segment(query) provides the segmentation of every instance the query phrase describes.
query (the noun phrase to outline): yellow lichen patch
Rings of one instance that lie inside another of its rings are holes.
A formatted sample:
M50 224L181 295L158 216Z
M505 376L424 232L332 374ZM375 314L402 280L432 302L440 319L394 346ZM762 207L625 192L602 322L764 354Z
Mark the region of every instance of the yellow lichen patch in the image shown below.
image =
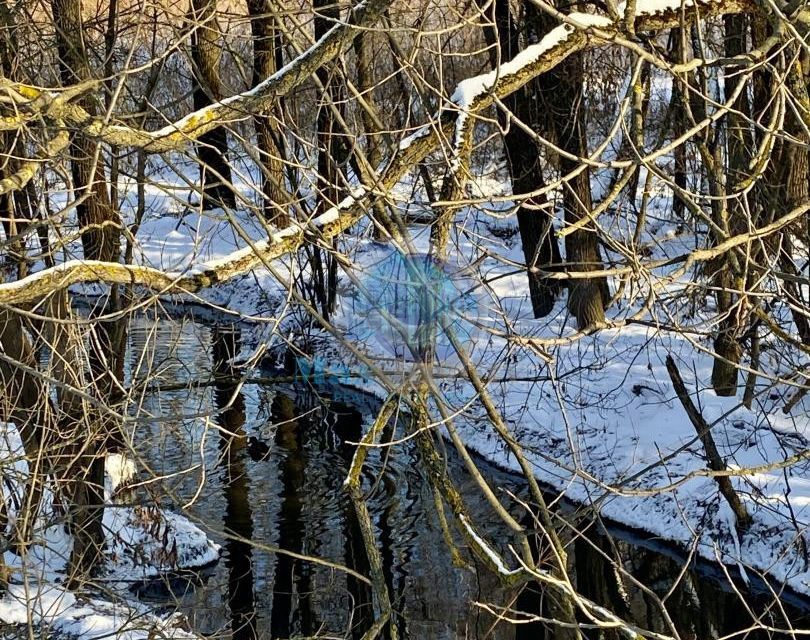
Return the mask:
M0 117L0 130L12 130L20 128L25 122L25 118L21 113L20 115L14 116Z
M212 109L204 110L196 114L192 114L188 116L184 125L181 129L186 132L191 132L217 119L219 115L218 109Z
M38 98L42 94L41 90L35 87L29 85L21 84L14 85L14 90L22 96L28 99L32 100Z

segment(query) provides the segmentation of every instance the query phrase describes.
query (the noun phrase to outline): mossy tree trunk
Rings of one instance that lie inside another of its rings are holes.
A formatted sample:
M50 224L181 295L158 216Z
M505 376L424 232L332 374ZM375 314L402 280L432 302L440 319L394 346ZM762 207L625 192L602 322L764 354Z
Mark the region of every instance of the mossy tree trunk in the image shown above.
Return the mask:
M4 193L0 198L0 215L8 244L7 265L16 269L16 275L19 280L28 274L24 243L21 238L32 217L32 213L27 190ZM10 7L6 7L0 14L0 26L2 30L0 37L0 71L4 77L10 80L16 80L18 75L16 54L17 50L16 40L20 37L16 12ZM4 154L0 160L0 179L7 178L15 173L21 164L18 158L23 157L25 150L21 148L21 136L12 131L2 131L0 135L0 144Z
M71 526L73 537L73 550L71 555L69 583L76 587L96 567L103 547L104 533L102 528L104 471L104 459L101 449L102 430L99 424L85 415L67 415L63 418L70 424L69 437L75 449L75 455L70 456L69 468L63 470L71 506ZM77 133L71 143L71 168L78 220L82 228L83 253L86 259L117 262L120 256L120 216L111 205L99 145L88 137ZM61 80L66 86L89 80L93 77L86 48L81 0L52 0L51 6L56 30ZM104 391L109 389L105 363L110 352L104 335L98 335L96 340L91 339L92 392L105 401L110 401ZM95 98L89 95L81 101L81 106L94 116L100 111ZM82 376L81 361L72 361L70 376ZM71 313L64 296L58 315ZM113 301L118 297L114 287L109 298ZM96 378L99 369L105 371Z
M192 0L193 29L191 40L191 54L194 70L193 103L195 111L224 98L219 68L222 50L220 39L221 32L218 26L216 0ZM231 171L228 159L228 146L227 131L224 126L219 126L200 136L197 144L203 209L222 207L235 207L236 201L232 183Z
M284 143L279 125L282 110L278 102L273 109L256 114L254 119L262 176L262 209L265 219L282 229L290 223L284 176ZM253 43L253 86L257 85L277 71L282 65L282 46L280 34L275 24L276 16L280 9L273 0L248 0L247 4L250 17Z

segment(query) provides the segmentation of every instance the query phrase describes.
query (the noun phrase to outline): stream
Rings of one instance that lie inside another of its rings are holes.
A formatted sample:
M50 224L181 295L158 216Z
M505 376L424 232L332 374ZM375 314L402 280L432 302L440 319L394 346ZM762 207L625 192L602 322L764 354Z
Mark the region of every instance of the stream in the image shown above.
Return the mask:
M141 316L130 323L128 370L132 385L141 478L162 477L148 489L171 509L190 503L186 513L224 547L221 561L201 576L133 587L141 599L186 613L193 630L208 637L244 640L297 637L361 638L374 621L371 586L340 569L342 565L368 577L369 565L355 510L342 486L357 442L377 413L378 402L362 393L336 389L317 389L306 383L242 384L227 380L205 385L213 373L231 372L231 359L241 351L240 329L185 317ZM483 567L454 567L429 483L420 472L412 442L372 449L364 466L363 483L400 638L556 638L556 634L538 622L516 625L497 620L483 605L542 613L542 596L532 590L505 589ZM746 608L719 568L685 566L680 554L620 529L590 527L586 536L569 542L571 571L579 592L643 627L672 635L654 597L664 598L670 618L682 638L707 639L738 633L740 638L774 638L764 631L746 632L756 616L773 627L808 626L803 611L776 603L764 586L745 595ZM511 535L493 512L451 449L447 449L448 465L475 522L505 552ZM479 467L517 517L526 512L504 492L525 495L522 479L479 460ZM646 594L625 577L620 586L608 556L619 559L626 571L651 590ZM383 442L404 438L404 426L393 424L383 435ZM592 632L591 638L618 638L616 632ZM317 557L322 563L311 562L301 556Z

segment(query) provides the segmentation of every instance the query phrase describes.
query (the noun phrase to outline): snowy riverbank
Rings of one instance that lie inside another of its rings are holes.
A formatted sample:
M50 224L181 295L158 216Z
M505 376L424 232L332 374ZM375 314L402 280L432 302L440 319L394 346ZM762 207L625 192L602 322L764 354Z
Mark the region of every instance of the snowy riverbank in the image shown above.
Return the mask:
M218 561L221 548L209 539L205 532L182 515L156 508L119 504L113 495L120 482L128 480L135 470L119 453L107 458L106 491L107 506L103 515L105 542L100 567L88 585L88 592L98 595L79 596L64 589L72 545L72 541L54 504L54 494L46 488L33 537L36 542L22 552L5 551L3 559L10 584L0 597L0 624L33 626L46 637L116 638L138 640L156 637L177 638L197 638L187 630L181 617L153 615L148 607L135 602L128 590L133 585L182 571L198 570ZM23 498L23 488L28 471L19 434L13 426L4 424L0 436L0 459L15 461L2 466L3 492L10 524L14 524L17 509Z
M750 410L742 406L742 381L738 397L720 398L710 388L711 315L701 316L699 308L712 309L705 297L695 303L699 312L671 305L672 293L684 285L678 280L656 288L650 308L635 317L651 297L647 281L633 281L609 312L611 327L587 336L578 335L561 299L549 318L531 319L526 277L509 264L522 259L514 223L471 211L458 220L456 244L460 265L489 282L487 291L475 294L473 320L480 325L466 345L501 413L527 453L538 478L578 503L597 506L602 516L694 550L702 556L738 568L742 574L761 573L810 595L810 569L805 551L810 499L807 438L810 424L806 399L782 412L796 388L770 380L792 365L764 339L756 397ZM225 215L188 213L181 219L166 215L143 223L139 259L155 266L176 268L218 258L242 245ZM204 293L198 299L226 307L243 319L274 319L257 324L254 344L266 348L276 320L288 335L300 318L270 273L261 269ZM731 479L753 517L753 525L741 540L737 538L731 512L712 478L706 476L707 463L693 427L674 392L665 367L666 356L672 355L731 469L746 469ZM452 375L459 363L449 359L438 382L448 402L460 411L456 421L467 446L502 466L518 468L513 458L488 424L470 383ZM389 371L400 367L384 337L362 313L357 284L344 277L335 322L346 338ZM338 246L352 262L361 283L390 258L390 249L356 236L346 236ZM644 239L653 259L674 258L694 248L695 239L662 222ZM365 368L336 340L329 338L331 356L323 364L346 379ZM234 219L250 237L261 238L264 230L246 215ZM413 227L416 249L426 250L427 229ZM381 389L375 382L355 377L350 381L367 390ZM660 286L668 274L659 270ZM403 202L409 195L407 187L402 187Z
M130 601L113 602L96 598L81 598L55 584L26 584L22 585L11 585L0 601L0 621L8 625L28 626L34 630L38 637L55 639L80 638L84 640L100 640L106 638L115 638L119 640L149 640L156 638L183 640L199 638L188 630L186 621L180 616L159 617L149 612L148 608Z

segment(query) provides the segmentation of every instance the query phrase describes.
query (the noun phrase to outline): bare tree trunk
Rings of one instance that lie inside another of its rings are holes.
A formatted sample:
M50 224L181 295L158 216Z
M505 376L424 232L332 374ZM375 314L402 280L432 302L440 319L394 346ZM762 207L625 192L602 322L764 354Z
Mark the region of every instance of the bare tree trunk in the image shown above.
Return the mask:
M348 158L345 142L339 138L340 128L335 121L327 104L322 104L319 110L317 119L318 169L317 188L318 196L317 211L321 213L338 204L344 196L342 169ZM322 301L322 312L326 318L330 316L335 304L337 289L337 263L332 253L327 253L322 260L320 248L314 247L315 265L319 264L323 280L321 287ZM333 0L313 0L315 38L319 39L340 20L339 5ZM324 102L332 101L338 108L342 109L342 92L339 84L326 68L319 68L317 75L326 92Z
M732 293L746 291L746 277L725 258L716 262L715 281L718 312L722 318L714 343L715 358L713 363L712 384L716 393L721 396L734 396L738 387L738 369L742 354L741 338L745 330L747 314L743 312L747 305L743 295ZM731 188L746 179L753 142L747 129L751 110L747 96L743 93L735 106L736 110L729 111L726 121L728 148L728 160L727 181ZM744 53L747 48L747 19L743 16L726 16L724 20L726 33L726 55L731 57ZM748 226L744 204L739 197L728 202L728 220L718 220L718 225L732 234L744 232ZM738 74L727 75L725 82L726 95L731 95L739 81Z
M670 123L671 135L673 139L682 135L686 128L686 120L682 104L683 98L680 94L682 88L680 83L674 82L670 104ZM680 190L685 190L687 186L687 144L684 142L676 147L673 152L674 170L673 181ZM668 47L672 59L676 60L680 59L680 51L683 35L683 30L679 27L670 31ZM673 195L673 211L677 220L683 220L685 212L685 203L680 193L676 191Z
M18 280L25 277L28 272L24 243L21 237L25 232L31 218L31 212L27 205L26 192L9 192L0 196L0 215L8 244L8 264L16 268ZM15 80L17 76L16 69L17 64L16 59L17 18L15 12L8 6L0 16L3 33L0 37L0 70L6 79ZM20 138L16 132L5 131L0 134L0 142L4 155L0 163L0 179L7 178L18 170L20 163L18 159L24 152L18 143Z
M810 137L792 109L788 108L783 128L791 137L779 137L775 142L771 161L759 186L760 210L763 217L762 223L767 223L783 215L810 197L810 161L807 156ZM794 100L805 109L810 108L810 97L807 92L810 79L810 56L805 52L797 54L793 49L785 53L786 59L795 61L787 71L785 83ZM795 262L796 237L806 244L808 240L806 220L785 230L774 240L779 245L772 247L778 253L780 268L787 276L800 277L800 271ZM804 344L810 344L810 320L803 312L807 307L807 300L800 285L786 277L781 284L790 306L790 310L797 334ZM763 71L755 75L755 111L757 116L767 111L773 90L770 85L773 79L770 73ZM755 46L763 42L769 33L765 24L753 24Z
M120 220L117 212L111 207L103 168L97 143L81 135L75 135L71 145L71 171L77 198L83 196L76 206L77 216L82 229L82 240L85 258L117 262L119 254ZM62 82L66 86L91 79L92 75L85 48L80 0L53 0L51 5L57 34L57 44ZM94 116L98 113L97 104L91 96L81 100L81 106Z
M200 109L223 97L219 68L221 56L220 33L217 22L216 0L192 0L193 27L191 50L194 69L193 103L195 109ZM235 207L236 202L232 184L231 171L227 156L228 151L227 132L225 127L220 126L199 137L198 148L203 209L221 207Z
M726 462L720 455L711 432L711 428L691 399L678 369L672 357L668 355L666 359L666 366L675 391L691 422L696 430L698 437L703 445L709 467L712 471L723 472L727 470ZM751 525L751 517L732 484L730 478L726 475L720 474L714 477L721 492L735 515L738 532L743 532Z
M114 53L117 32L118 0L110 0L108 9L106 30L104 35L105 47L104 56L105 106L107 110L112 109L114 94L114 85L115 57ZM118 208L118 180L119 172L118 147L110 146L110 166L109 195L111 204L114 208ZM120 82L124 82L123 77Z
M372 37L370 32L365 32L358 35L353 42L354 49L357 60L357 87L366 103L373 106L377 104L372 93L375 85L374 70L374 60L372 48ZM380 133L370 110L361 105L359 111L366 143L366 155L371 167L375 172L380 170L383 158L381 146ZM389 236L396 237L396 233L392 227L392 222L385 208L385 201L381 198L375 198L373 205L373 211L377 224L374 228L374 238L381 242L386 241Z
M76 585L95 568L102 550L104 537L102 526L103 504L104 457L101 451L100 434L96 432L98 425L88 425L84 415L73 415L72 420L75 454L66 473L70 483L71 519L73 538L70 583ZM82 236L85 259L117 262L120 255L120 218L111 205L98 145L84 136L76 135L71 145L71 170L77 197L85 196L76 206L79 221L83 229ZM67 85L91 79L92 75L86 51L80 0L53 0L51 5L56 29L62 82ZM99 367L104 367L110 352L103 338L91 341L91 364L97 361ZM99 111L92 97L87 97L81 105L93 115ZM109 399L101 390L109 387L94 380L92 391L101 398ZM114 304L117 297L116 289L112 288L110 298ZM66 308L62 310L66 317L69 312ZM62 305L67 307L66 297ZM73 375L80 375L80 370Z
M255 116L254 121L261 164L262 178L263 212L266 220L281 228L288 226L290 222L284 176L284 143L281 132L273 123L281 114L281 109L277 108L270 112L260 113ZM248 0L247 4L250 16L253 41L253 82L254 86L276 72L281 65L282 52L280 35L274 24L275 18L274 13L280 11L273 0Z
M397 126L401 129L405 129L412 113L412 104L411 93L415 92L424 110L430 110L430 102L425 92L419 89L418 80L413 80L411 89L405 79L404 70L402 69L396 75L397 82L400 95L399 99L404 106L402 110L396 108ZM407 58L393 34L391 30L391 23L388 10L385 14L385 22L389 29L387 38L390 50L393 56L394 65L402 65ZM423 184L428 203L433 204L437 199L436 191L427 166L424 160L419 162L418 168Z
M552 219L547 198L543 195L523 199L516 211L523 252L528 272L530 295L534 316L538 318L548 315L551 311L560 288L559 280L547 280L537 273L537 269L550 270L561 261L557 238L553 235ZM541 189L545 186L540 146L535 138L515 123L507 123L501 113L502 123L507 126L504 143L511 176L513 193L517 195ZM490 46L490 57L494 67L499 59L503 62L513 59L519 51L519 25L506 0L498 0L494 7L494 27L485 28L485 36ZM504 102L515 118L536 131L543 131L545 124L538 105L543 83L542 78L538 78L525 87L506 98ZM542 37L548 26L538 13L527 6L524 26L526 40L532 43Z
M544 93L551 121L550 127L555 132L558 145L564 152L573 155L575 159L560 154L559 167L563 176L580 167L580 159L588 156L585 126L585 108L583 88L584 62L582 53L575 53L569 57L553 71L544 75ZM605 310L610 298L607 282L604 277L592 278L571 278L568 284L569 292L568 307L581 329L605 322ZM566 261L567 269L577 272L598 270L603 268L596 230L593 223L588 223L565 237ZM566 225L579 224L587 218L592 209L590 181L590 171L585 169L563 186L563 203Z

